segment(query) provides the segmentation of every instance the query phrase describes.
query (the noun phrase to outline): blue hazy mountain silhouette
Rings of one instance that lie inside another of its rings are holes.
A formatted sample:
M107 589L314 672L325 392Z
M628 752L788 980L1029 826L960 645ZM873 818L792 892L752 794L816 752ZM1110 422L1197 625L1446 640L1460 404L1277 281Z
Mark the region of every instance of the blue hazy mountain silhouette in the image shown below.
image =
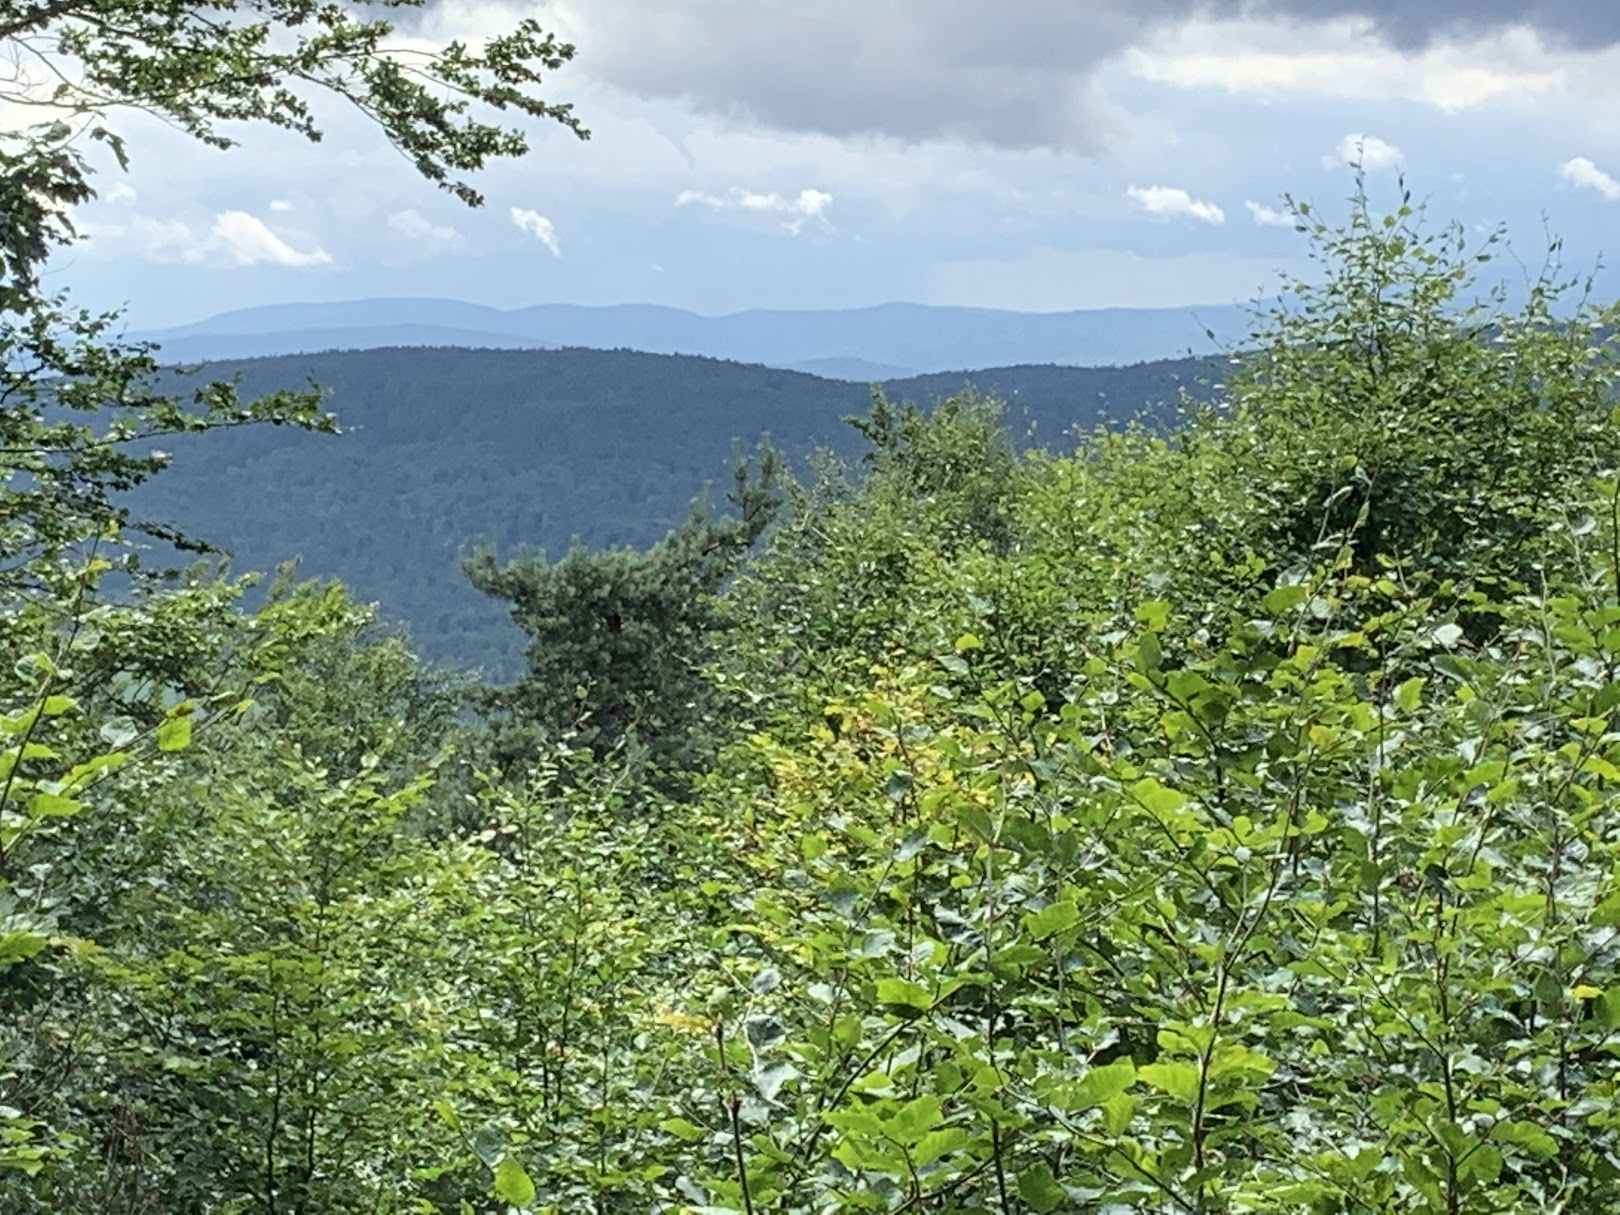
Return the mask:
M1123 365L1190 354L1207 355L1239 342L1247 330L1247 311L1232 305L1152 309L1104 309L1041 313L897 303L853 310L753 310L715 317L657 305L590 306L549 304L506 310L458 301L431 299L374 299L339 302L272 305L232 311L195 324L138 335L159 341L168 360L191 361L401 346L628 349L661 354L689 354L805 371L836 379L876 380L921 373L1021 364Z

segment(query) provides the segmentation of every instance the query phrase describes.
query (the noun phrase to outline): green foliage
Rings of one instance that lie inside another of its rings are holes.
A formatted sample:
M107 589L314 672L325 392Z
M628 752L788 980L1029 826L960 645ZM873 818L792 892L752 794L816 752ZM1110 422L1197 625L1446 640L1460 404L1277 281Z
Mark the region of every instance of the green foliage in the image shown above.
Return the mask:
M95 717L94 688L79 668L106 645L102 627L115 631L131 612L90 604L89 594L110 567L92 548L82 566L36 560L26 569L44 575L41 588L29 599L9 601L0 612L0 626L14 646L15 663L0 675L0 977L0 1081L7 1093L0 1101L0 1181L8 1170L34 1175L78 1142L70 1133L37 1117L34 1102L12 1084L28 1078L22 1059L27 1033L9 1014L26 1014L37 1004L40 975L53 963L55 951L78 952L90 946L73 932L73 914L64 904L62 853L69 828L120 770L181 751L189 744L192 715L205 710L194 700L175 697L155 706L143 725L127 717Z
M149 348L123 346L105 339L115 318L68 312L58 300L34 300L22 315L0 307L0 380L6 399L0 424L0 593L15 594L48 582L47 570L73 549L129 522L129 509L121 495L167 465L169 455L149 445L158 438L265 422L332 430L334 422L321 411L318 392L274 392L250 402L240 400L233 384L221 381L197 386L182 400L169 395L154 383L157 364ZM170 530L154 526L150 531L163 538L177 538Z
M1281 569L1291 560L1310 563L1351 536L1358 571L1377 574L1380 558L1410 575L1535 590L1541 577L1539 540L1559 510L1559 491L1612 466L1618 455L1614 426L1613 308L1592 305L1589 286L1568 305L1576 281L1559 278L1557 245L1517 311L1506 311L1501 289L1477 298L1479 269L1499 254L1500 231L1474 247L1459 223L1429 232L1404 188L1398 209L1380 217L1359 187L1345 229L1331 228L1304 205L1295 210L1325 277L1295 290L1265 321L1257 348L1226 381L1231 423L1215 427L1209 438L1240 471L1256 542Z
M1361 412L1315 405L1340 398L1318 343L1348 319L1324 303L1233 377L1229 409L1200 412L1181 435L1099 434L1072 459L1032 457L998 491L1004 539L963 549L959 515L942 495L891 499L880 448L867 484L804 494L742 595L759 612L756 682L778 671L767 726L732 758L730 849L748 869L729 886L730 973L757 979L721 1006L706 1083L681 1098L676 1128L699 1210L1533 1211L1606 1209L1618 1185L1605 1155L1615 1080L1605 993L1620 979L1610 921L1614 799L1610 783L1617 605L1614 484L1592 481L1612 452L1604 347L1593 326L1512 322L1474 318L1504 340L1492 343L1397 295L1379 320L1428 325L1467 417L1432 399L1404 406L1369 395ZM1378 452L1376 487L1335 523L1320 471L1358 449ZM1497 410L1538 484L1499 462L1494 495L1473 489ZM1335 243L1333 258L1379 265L1396 218ZM1511 361L1539 361L1529 419L1499 400ZM1257 372L1282 362L1318 370L1286 383ZM878 418L873 437L893 443L893 418ZM1382 448L1359 446L1393 417ZM942 448L973 450L940 426Z
M663 778L677 779L697 769L712 752L719 701L701 669L714 650L723 623L713 600L769 523L778 505L778 457L764 446L755 461L738 461L731 501L736 514L713 515L697 503L688 521L651 549L590 551L576 545L557 563L523 557L501 567L487 550L467 562L467 574L482 592L511 603L512 618L528 636L526 673L512 686L488 690L478 700L493 727L490 740L494 763L508 774L560 741L573 740L599 758L624 749Z
M943 401L928 415L911 403L896 408L880 392L875 394L869 416L848 419L872 447L862 458L868 470L868 494L894 496L896 509L927 508L936 527L944 532L948 542L982 542L994 548L1004 547L1009 537L1001 514L1016 466L1013 443L1003 423L1001 403L968 391Z
M156 114L204 143L223 148L235 144L227 126L241 121L279 127L320 140L309 97L323 92L343 98L372 119L421 174L475 205L480 195L458 175L476 171L491 159L524 155L529 147L523 132L476 116L475 106L557 122L586 137L570 106L547 103L535 94L543 72L558 70L575 52L527 18L476 50L457 42L433 54L399 46L394 21L308 0L118 0L112 13L102 0L26 0L0 16L0 43L14 53L18 68L5 100L41 103L70 118L130 107ZM32 171L53 184L44 201L81 201L86 187L83 163L57 150L73 128L64 121L62 135L26 145L42 167ZM18 231L34 241L45 224L72 232L49 214L33 210ZM422 0L389 0L391 10L422 8ZM38 264L38 245L23 246L23 263Z
M1098 631L1079 649L1073 689L1055 705L1024 679L979 678L985 640L967 635L935 660L847 669L816 712L788 712L751 746L759 769L743 853L754 871L733 900L764 982L728 1021L730 1052L712 1057L711 1091L742 1091L735 1121L711 1115L688 1173L705 1176L711 1206L724 1210L865 1210L1133 1209L1203 1211L1509 1211L1602 1209L1615 1201L1617 1179L1605 1156L1615 1079L1604 993L1620 979L1610 920L1615 804L1610 786L1617 567L1564 536L1573 563L1591 571L1558 594L1499 604L1505 630L1495 647L1475 649L1435 603L1355 572L1352 546L1304 582L1275 585L1257 613L1241 606L1217 640L1180 634L1173 603L1140 603L1130 630Z
M460 710L470 687L465 679L424 668L396 631L379 625L375 608L359 608L341 583L295 583L285 569L271 586L265 603L247 623L250 637L263 637L268 651L251 665L260 668L250 719L255 728L297 741L300 754L329 771L347 774L358 771L367 756L396 755L402 765L396 776L436 758L460 719Z
M966 628L973 609L964 604L956 568L977 568L1011 541L1009 511L1020 483L1020 463L1002 426L1001 406L970 391L926 414L914 405L894 406L878 393L870 417L854 421L871 446L862 459L866 474L857 483L837 460L823 459L813 484L790 486L793 508L774 533L768 554L752 565L728 598L729 611L748 629L769 638L766 648L744 648L731 656L728 678L763 695L795 686L792 673L825 668L852 654L875 658L904 648L930 653L945 647Z
M421 173L473 204L480 199L462 175L527 148L523 134L476 117L475 105L557 120L583 134L569 111L534 97L539 71L560 67L574 52L526 20L476 53L460 43L426 55L390 46L391 23L304 1L51 3L13 5L0 15L0 47L12 67L0 103L48 108L52 123L0 132L0 622L10 661L0 675L0 1190L7 1210L237 1209L258 1199L270 1210L353 1206L331 1188L353 1183L374 1196L390 1161L380 1145L417 1142L392 1121L397 1076L409 1070L396 987L374 981L398 911L418 905L399 879L414 858L397 823L422 783L387 790L370 774L376 758L312 739L359 770L338 781L298 750L294 719L245 767L195 757L199 733L240 731L252 687L277 679L282 669L232 607L239 590L197 570L166 585L143 572L123 495L168 463L154 439L264 422L333 430L314 390L240 400L233 382L206 383L176 395L159 382L152 349L111 339L116 318L77 311L40 287L47 258L76 237L70 209L94 196L83 139L102 141L126 169L125 148L103 123L119 107L146 110L213 146L230 146L222 124L256 120L317 138L307 91L337 93L369 115ZM394 1052L390 1071L346 1073L337 1063L385 1046ZM399 698L370 668L374 713ZM363 1144L377 1159L360 1168L332 1159ZM206 831L184 830L201 805L215 812ZM189 538L149 524L147 534L188 548ZM348 867L360 856L372 860L359 890ZM329 1081L347 1085L341 1102L323 1101ZM307 683L288 692L308 706Z

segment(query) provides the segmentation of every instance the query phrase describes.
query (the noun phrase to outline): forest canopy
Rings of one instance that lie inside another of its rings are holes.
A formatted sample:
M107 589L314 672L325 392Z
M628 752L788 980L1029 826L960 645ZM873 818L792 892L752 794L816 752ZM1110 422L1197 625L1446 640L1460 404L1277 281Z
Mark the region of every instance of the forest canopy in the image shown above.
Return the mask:
M994 399L963 393L928 411L880 398L854 423L861 455L795 476L769 447L739 459L731 494L649 547L470 563L472 581L511 607L529 642L524 675L500 688L434 673L341 584L276 579L255 606L207 560L177 573L151 569L116 504L123 488L164 471L140 440L264 422L330 427L317 395L290 391L242 405L229 384L166 397L151 352L109 344L106 324L39 292L41 237L10 244L0 304L0 625L14 661L0 669L0 1206L8 1212L742 1212L1518 1213L1615 1209L1620 950L1620 514L1612 309L1549 266L1513 308L1478 278L1501 244L1431 220L1402 193L1383 208L1360 181L1340 220L1293 205L1317 272L1269 314L1211 402L1190 401L1177 428L1098 428L1067 453L1022 448ZM67 236L62 217L28 189L0 200L21 231ZM432 117L380 108L380 122L423 120L451 168L478 157ZM83 169L47 133L17 132L12 146L68 175ZM216 8L132 3L136 30L210 16ZM86 41L135 89L141 62ZM268 1L236 10L288 22L306 6ZM95 8L39 3L33 21ZM227 89L203 115L252 102Z

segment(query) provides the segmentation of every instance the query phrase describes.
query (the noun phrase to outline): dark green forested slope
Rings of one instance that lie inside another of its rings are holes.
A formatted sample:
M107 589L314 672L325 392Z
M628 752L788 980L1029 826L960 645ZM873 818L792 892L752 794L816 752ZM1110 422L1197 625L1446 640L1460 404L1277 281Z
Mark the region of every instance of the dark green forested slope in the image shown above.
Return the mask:
M457 557L472 544L485 540L505 554L524 546L558 554L576 537L591 546L644 545L682 518L692 497L725 472L735 442L751 446L764 434L791 456L821 445L852 452L857 436L842 420L870 403L866 386L713 359L595 350L527 351L398 348L291 356L211 366L208 375L242 374L244 392L254 394L313 380L324 386L345 433L335 437L282 427L214 432L172 445L174 467L133 495L137 511L202 535L234 554L236 569L267 569L296 556L307 575L336 575L409 626L420 650L437 660L507 671L518 658L517 634L461 574ZM928 402L972 384L1006 401L1013 430L1053 445L1070 429L1170 400L1212 369L1192 359L1119 368L1021 367L932 375L887 385L890 396Z

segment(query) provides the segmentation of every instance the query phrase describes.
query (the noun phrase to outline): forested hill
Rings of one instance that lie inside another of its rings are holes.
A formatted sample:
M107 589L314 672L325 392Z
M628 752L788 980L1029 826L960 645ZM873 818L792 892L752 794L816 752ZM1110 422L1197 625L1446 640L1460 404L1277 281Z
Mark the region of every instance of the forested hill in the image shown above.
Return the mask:
M523 547L560 554L575 536L592 546L648 544L683 517L693 496L724 477L735 443L751 446L764 434L795 457L820 444L853 453L859 440L842 418L867 410L871 390L862 385L707 358L579 349L538 351L400 348L290 356L213 365L208 376L242 375L244 390L258 392L315 381L323 385L346 433L333 438L280 427L219 431L174 444L174 467L137 492L137 512L169 521L234 552L237 570L266 569L295 556L304 575L336 575L407 625L423 655L442 661L510 671L518 657L518 634L460 573L457 555L484 539L506 554ZM1122 368L1012 367L892 382L888 395L927 404L968 384L1009 401L1008 420L1014 432L1053 446L1075 425L1130 416L1210 374L1211 366L1184 359Z

